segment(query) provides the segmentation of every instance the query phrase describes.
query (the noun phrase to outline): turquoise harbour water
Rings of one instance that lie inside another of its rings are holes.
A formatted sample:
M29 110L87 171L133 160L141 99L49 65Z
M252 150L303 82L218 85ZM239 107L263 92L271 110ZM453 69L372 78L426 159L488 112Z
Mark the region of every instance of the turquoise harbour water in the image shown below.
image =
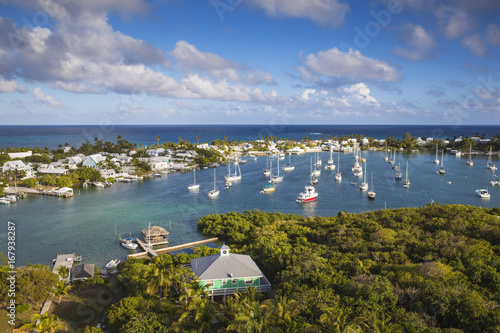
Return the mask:
M278 184L275 192L267 194L260 193L267 180L261 173L266 161L262 156L256 161L249 159L247 164L240 165L243 179L228 190L224 189L224 177L227 173L227 167L217 168L217 183L221 193L217 199L208 199L207 194L213 187L213 169L200 170L196 175L196 181L202 186L198 192L189 192L186 187L193 182L193 173L174 173L163 177L132 183L120 183L105 189L87 188L75 188L75 198L69 199L41 196L31 196L9 206L0 206L2 226L0 231L1 251L6 252L7 221L16 222L16 266L31 263L50 264L58 253L76 253L83 256L83 263L95 263L101 267L112 258L124 259L128 251L119 246L114 227L122 236L139 235L140 230L147 227L149 223L169 229L171 223L170 238L171 246L203 239L202 235L197 232L196 224L199 218L207 214L258 209L269 212L295 213L305 216L331 216L343 211L356 213L386 208L415 207L422 206L433 200L442 204L462 204L486 207L500 207L500 186L488 186L493 172L486 169L486 158L476 156L473 168L466 165L467 157L458 158L453 155L445 155L444 165L447 171L444 177L435 173L440 167L433 163L435 155L426 153L398 154L397 158L404 175L407 159L409 163L411 186L408 190L403 187L402 181L396 181L390 165L384 161L382 152L362 152L367 161L367 179L370 184L370 174L373 170L376 200L372 201L351 182L361 183L361 178L355 178L351 170L354 160L353 154L340 154L343 181L336 184L334 177L335 171L323 170L330 153L321 152L322 170L317 189L319 196L316 202L299 205L295 200L308 181L312 154L292 157L292 162L296 167L295 171L286 174L283 183ZM492 198L487 200L477 197L474 191L479 188L488 188ZM500 162L496 156L494 162L500 166ZM334 152L334 159L337 164L337 156Z

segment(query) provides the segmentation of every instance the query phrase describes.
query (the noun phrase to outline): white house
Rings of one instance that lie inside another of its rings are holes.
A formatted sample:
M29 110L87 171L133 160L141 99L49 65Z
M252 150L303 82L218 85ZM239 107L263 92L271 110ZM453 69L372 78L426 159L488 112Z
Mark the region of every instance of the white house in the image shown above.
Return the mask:
M66 175L69 171L68 169L57 167L51 164L47 165L40 165L40 167L38 167L37 172L41 174L50 174L59 176Z
M98 171L100 171L101 177L106 178L104 179L111 178L115 178L116 174L115 170L113 169L102 169Z
M170 158L161 156L162 157L151 157L149 160L152 170L165 170L169 168L169 159Z
M97 168L97 165L101 162L105 161L106 159L105 157L99 154L95 154L87 157L82 164L82 166L92 167L93 168Z
M30 163L26 164L23 162L19 160L15 160L13 161L9 161L4 163L2 167L2 173L4 174L9 171L15 171L13 170L23 171L25 172L25 176L21 179L32 178L36 175L31 164Z
M83 161L88 157L83 154L78 154L74 156L68 158L67 163L71 165L77 165L83 163Z
M150 149L146 150L146 153L150 156L158 156L164 153L165 151L165 149L163 148L159 148L155 149Z
M23 159L21 158L32 156L32 151L27 151L29 152L18 152L8 153L10 159Z

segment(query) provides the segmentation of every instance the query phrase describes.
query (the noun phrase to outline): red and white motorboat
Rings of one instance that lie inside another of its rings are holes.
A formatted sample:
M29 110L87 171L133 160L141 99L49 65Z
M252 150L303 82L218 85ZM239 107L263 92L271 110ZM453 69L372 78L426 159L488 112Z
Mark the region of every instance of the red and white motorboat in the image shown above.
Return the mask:
M304 203L314 201L317 199L318 195L318 194L316 191L314 186L310 185L306 185L305 187L305 191L303 192L301 192L296 201L299 203Z

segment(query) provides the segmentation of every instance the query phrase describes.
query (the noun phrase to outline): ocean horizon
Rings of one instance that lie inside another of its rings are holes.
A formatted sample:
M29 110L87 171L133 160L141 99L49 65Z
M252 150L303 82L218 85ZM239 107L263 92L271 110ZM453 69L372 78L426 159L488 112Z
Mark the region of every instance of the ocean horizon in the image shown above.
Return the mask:
M160 136L160 142L178 142L179 138L195 142L208 142L226 137L230 140L256 140L266 136L274 136L278 138L297 139L307 137L314 139L321 137L326 138L330 135L336 137L359 134L377 139L382 139L392 135L396 138L401 138L407 132L416 137L432 137L438 139L452 139L461 135L468 136L483 135L488 138L500 134L500 125L398 125L294 125L272 124L257 124L253 125L0 125L0 148L14 148L23 147L56 149L60 145L67 143L71 146L78 147L86 140L93 142L94 138L101 140L115 142L118 135L132 143L147 145L157 144L156 137Z

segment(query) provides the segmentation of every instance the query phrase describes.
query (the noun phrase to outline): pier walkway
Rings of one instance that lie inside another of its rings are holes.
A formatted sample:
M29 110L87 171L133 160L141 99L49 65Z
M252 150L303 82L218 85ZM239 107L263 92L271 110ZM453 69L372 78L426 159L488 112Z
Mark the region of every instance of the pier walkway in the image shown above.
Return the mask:
M208 243L217 241L219 239L216 237L208 239L187 243L175 246L162 248L155 250L151 248L146 244L137 238L136 240L138 244L145 252L136 253L128 255L128 258L142 258L155 257L160 254L172 252L201 245Z

